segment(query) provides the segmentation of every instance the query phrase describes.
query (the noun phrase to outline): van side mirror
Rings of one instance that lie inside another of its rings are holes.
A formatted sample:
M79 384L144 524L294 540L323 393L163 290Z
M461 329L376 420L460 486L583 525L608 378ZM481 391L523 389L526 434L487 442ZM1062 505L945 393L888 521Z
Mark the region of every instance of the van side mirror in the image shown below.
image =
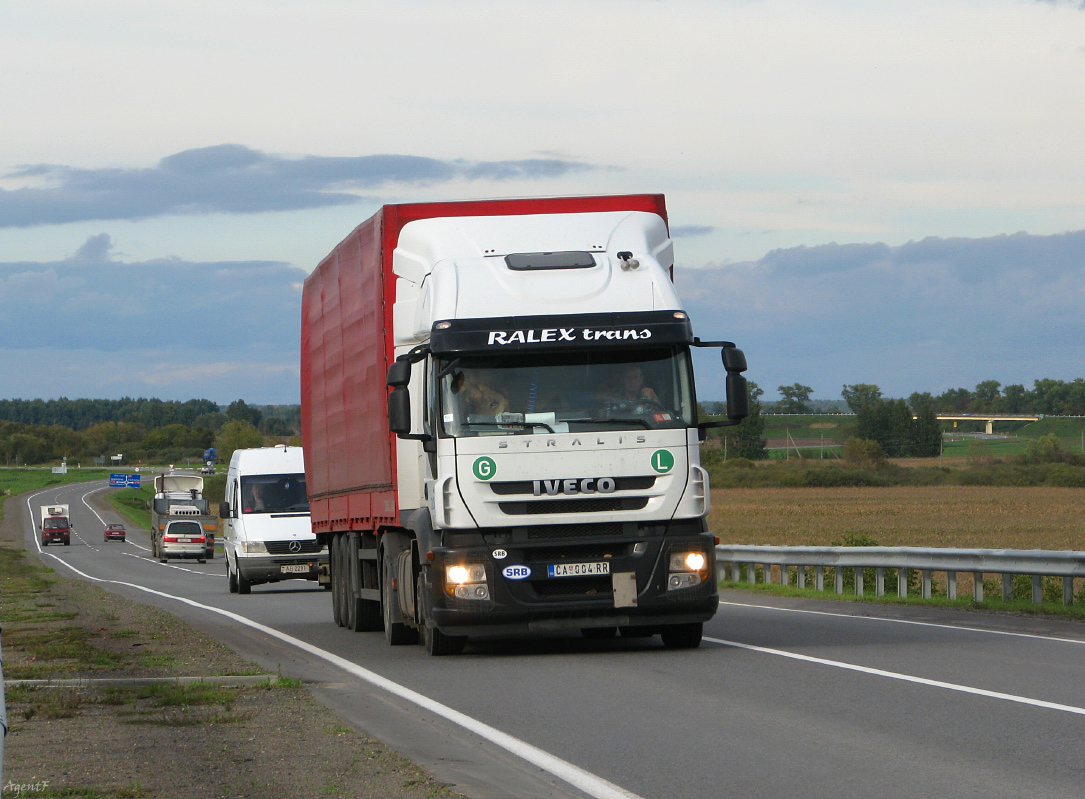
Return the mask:
M231 512L229 503L225 501L219 502L219 514L220 518L231 518Z

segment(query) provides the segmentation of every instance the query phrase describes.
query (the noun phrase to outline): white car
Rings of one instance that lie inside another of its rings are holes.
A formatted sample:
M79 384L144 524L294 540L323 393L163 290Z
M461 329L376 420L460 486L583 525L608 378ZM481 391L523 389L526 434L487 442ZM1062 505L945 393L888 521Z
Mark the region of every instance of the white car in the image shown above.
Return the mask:
M185 558L195 558L200 563L206 562L206 539L201 524L195 521L175 520L168 523L159 540L157 556L160 562L166 562L168 558L174 557Z

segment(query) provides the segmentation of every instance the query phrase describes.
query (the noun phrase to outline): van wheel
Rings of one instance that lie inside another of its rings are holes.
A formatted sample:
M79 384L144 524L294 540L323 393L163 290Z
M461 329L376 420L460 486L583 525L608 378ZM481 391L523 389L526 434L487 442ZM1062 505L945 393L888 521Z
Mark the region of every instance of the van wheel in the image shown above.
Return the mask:
M236 577L239 594L250 594L252 583L240 571L239 566L236 570Z
M238 593L239 589L237 577L230 565L229 557L227 555L226 560L229 593Z

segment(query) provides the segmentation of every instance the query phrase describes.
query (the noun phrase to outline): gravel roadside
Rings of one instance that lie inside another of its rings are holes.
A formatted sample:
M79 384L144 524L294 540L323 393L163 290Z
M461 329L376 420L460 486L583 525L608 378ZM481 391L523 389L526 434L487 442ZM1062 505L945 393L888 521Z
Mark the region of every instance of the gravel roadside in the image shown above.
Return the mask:
M24 551L20 497L11 497L0 530L0 621L3 625L3 665L10 730L4 750L2 797L64 797L68 799L173 799L312 798L333 796L409 799L462 796L386 746L363 734L316 700L304 686L294 680L260 680L256 685L136 683L134 679L222 675L259 675L263 671L221 643L163 611L118 596L43 566L36 554ZM84 685L15 686L12 681L25 679L86 680Z

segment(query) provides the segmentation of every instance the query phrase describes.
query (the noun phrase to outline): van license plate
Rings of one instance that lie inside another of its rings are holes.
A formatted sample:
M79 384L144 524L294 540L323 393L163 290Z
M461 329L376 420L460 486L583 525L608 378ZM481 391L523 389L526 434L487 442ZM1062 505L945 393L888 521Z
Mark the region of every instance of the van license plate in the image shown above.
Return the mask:
M606 575L610 574L610 563L606 561L602 562L581 563L565 564L550 564L548 568L549 577L587 576L594 575Z
M311 570L308 564L299 564L297 565L285 565L281 566L281 573L307 573Z

